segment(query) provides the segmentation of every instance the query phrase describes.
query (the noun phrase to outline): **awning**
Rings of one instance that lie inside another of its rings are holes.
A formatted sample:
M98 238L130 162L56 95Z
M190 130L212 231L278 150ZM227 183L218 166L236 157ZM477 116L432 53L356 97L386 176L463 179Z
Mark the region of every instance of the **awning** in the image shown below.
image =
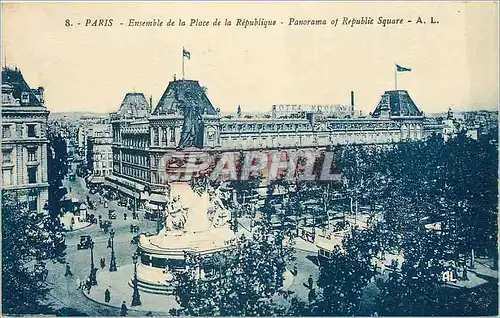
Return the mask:
M150 203L146 203L145 207L148 209L155 211L160 210L164 209L159 205L154 204Z
M109 175L105 177L105 181L116 181L116 177L112 175Z
M167 199L165 195L164 194L152 193L149 197L149 201L152 203L158 203L163 204L167 203Z
M103 182L105 181L103 177L94 177L96 176L93 177L87 181L90 183L99 184L101 183L105 183Z
M139 199L139 193L133 191L126 187L119 185L117 185L116 188L123 193L131 197Z

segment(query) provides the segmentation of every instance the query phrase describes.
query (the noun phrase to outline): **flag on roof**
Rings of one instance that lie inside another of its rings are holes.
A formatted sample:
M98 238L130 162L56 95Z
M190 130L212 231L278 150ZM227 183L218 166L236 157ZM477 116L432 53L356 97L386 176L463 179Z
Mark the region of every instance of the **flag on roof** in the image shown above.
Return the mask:
M410 72L411 70L411 68L403 67L396 64L397 70L397 72Z
M183 48L183 57L187 57L189 60L191 56L191 53Z

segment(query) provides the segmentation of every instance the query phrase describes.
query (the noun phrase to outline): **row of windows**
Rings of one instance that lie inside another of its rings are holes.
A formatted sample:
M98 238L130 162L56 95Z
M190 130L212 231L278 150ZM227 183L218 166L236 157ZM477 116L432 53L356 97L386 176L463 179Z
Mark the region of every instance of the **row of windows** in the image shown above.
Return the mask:
M2 182L3 186L9 186L14 184L13 179L12 181L13 174L13 170L11 169L4 169L2 172ZM31 184L36 184L38 181L38 171L37 167L28 167L27 169L28 179L28 183Z
M16 133L14 132L15 126L12 124L5 124L3 125L2 126L2 138L5 139L15 138L16 137L21 138L26 137L21 133ZM26 124L27 134L25 135L29 138L37 138L39 137L38 130L38 124ZM21 126L17 128L20 129Z
M111 175L112 173L112 169L95 169L94 171L94 175L100 177L100 176L104 177L108 175Z
M112 153L110 152L106 153L94 153L94 157L93 155L95 161L102 160L107 160L105 159L111 160L112 158Z
M149 158L142 156L139 155L122 153L122 161L125 163L130 163L138 165L145 167L149 167Z
M170 128L167 132L167 129L163 129L159 128L158 130L153 129L152 131L153 139L153 143L154 145L167 145L167 137L169 143L174 143L174 145L176 141L175 134L175 130ZM160 129L161 131L161 144L160 143Z
M280 131L287 130L285 131L307 130L311 129L309 124L298 124L292 123L294 124L232 124L222 125L222 131Z
M329 137L293 136L287 136L275 137L277 136L252 137L244 139L237 137L223 137L221 141L221 147L250 148L267 147L296 146L308 146L325 145L329 143L333 143L346 141L369 142L367 141L379 142L394 141L401 133L395 130L394 132L386 134L356 134L334 135L330 135ZM407 136L409 138L417 139L421 136L416 131L412 134Z
M112 166L112 161L98 161L94 162L94 170L97 169L103 168L107 168Z
M38 147L34 146L32 147L27 147L27 149L28 159L27 157L28 162L36 162L38 159ZM3 149L2 152L2 162L4 165L7 164L11 164L13 163L12 156L12 149Z
M126 175L142 180L147 181L149 181L149 171L143 170L141 170L135 167L123 166L122 168L122 172L125 176Z
M144 148L148 147L148 140L145 138L141 138L134 136L134 138L127 138L123 139L122 144L125 146L136 147L140 148Z

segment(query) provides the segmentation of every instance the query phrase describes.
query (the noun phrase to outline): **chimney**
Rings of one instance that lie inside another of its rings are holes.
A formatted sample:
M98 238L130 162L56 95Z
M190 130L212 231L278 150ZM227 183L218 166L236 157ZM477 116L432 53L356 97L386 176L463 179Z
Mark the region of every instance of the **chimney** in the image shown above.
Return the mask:
M152 95L150 95L150 107L153 108L153 104Z
M351 116L354 116L354 108L355 102L354 91L351 91Z

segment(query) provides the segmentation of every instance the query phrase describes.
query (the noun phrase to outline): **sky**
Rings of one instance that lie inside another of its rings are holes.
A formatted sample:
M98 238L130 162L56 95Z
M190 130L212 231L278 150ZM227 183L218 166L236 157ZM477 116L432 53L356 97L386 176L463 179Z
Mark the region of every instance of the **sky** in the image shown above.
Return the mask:
M2 3L2 53L4 65L20 68L31 87L44 86L47 109L56 112L86 111L107 113L117 110L127 92L142 92L156 104L174 75L182 76L182 46L191 53L191 59L185 59L185 78L197 80L208 89L207 94L213 105L225 112L236 111L237 105L241 105L243 112L269 111L273 104L349 104L351 89L356 93L356 108L366 114L374 109L384 91L395 89L395 64L410 68L412 72L398 73L398 89L408 90L416 104L426 113L444 112L450 107L455 111L498 108L498 3L432 2L284 3L150 3ZM129 19L150 20L155 18L167 21L198 19L212 22L216 18L222 21L221 26L128 27ZM276 20L276 26L243 28L234 24L237 18ZM328 26L288 26L290 19L327 19ZM340 25L344 17L351 18L372 17L375 24L352 27ZM88 19L113 19L113 25L105 27L84 26ZM404 24L383 26L377 24L379 17L403 19ZM226 18L234 22L230 28L223 25ZM339 17L338 26L332 26L331 21ZM416 24L418 17L427 23ZM73 26L66 27L67 18ZM440 23L430 23L431 17Z

